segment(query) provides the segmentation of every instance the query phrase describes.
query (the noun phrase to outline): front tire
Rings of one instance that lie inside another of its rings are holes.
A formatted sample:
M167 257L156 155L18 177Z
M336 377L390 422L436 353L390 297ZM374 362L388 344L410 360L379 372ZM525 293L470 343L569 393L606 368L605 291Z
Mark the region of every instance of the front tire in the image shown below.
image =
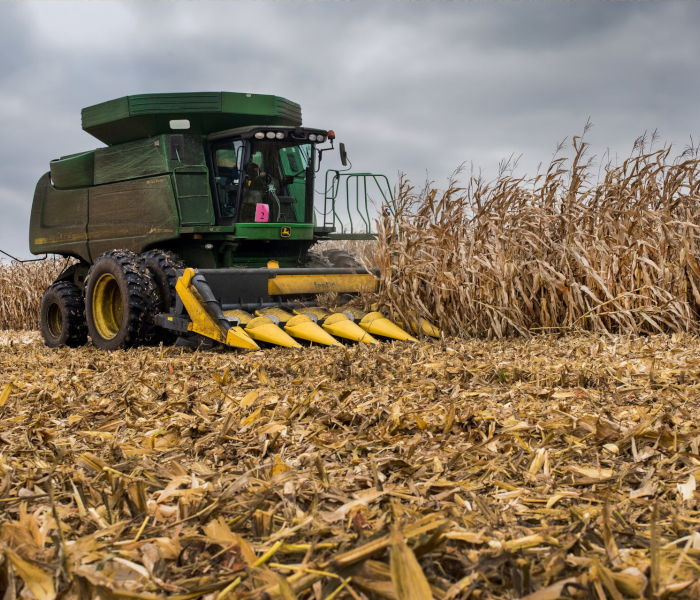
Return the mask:
M48 347L53 348L61 346L76 347L84 345L87 340L87 331L85 317L85 306L81 291L75 284L67 281L58 281L48 287L43 296L40 309L40 327L43 339Z
M104 253L98 257L88 273L85 295L86 318L88 331L94 345L99 349L108 350L124 349L138 345L143 342L150 324L153 320L155 307L152 285L142 266L140 257L132 252L124 250L112 250Z
M337 249L331 249L323 251L323 256L330 262L333 267L346 268L362 268L363 266L357 259L356 255L348 251Z
M333 266L327 257L320 253L313 251L308 251L305 256L303 262L303 266L306 268L330 268Z
M158 250L150 250L140 254L144 265L150 274L157 288L158 296L158 311L162 313L168 313L171 308L175 306L176 296L175 287L177 280L177 270L184 270L186 266L183 260L176 254L170 251Z
M155 286L156 308L154 315L160 313L168 313L175 306L177 297L175 289L178 277L177 271L186 269L184 261L175 253L168 251L155 249L147 251L141 254L142 263ZM176 333L159 328L152 322L145 338L146 344L157 344L161 342L168 344L174 342L177 337Z

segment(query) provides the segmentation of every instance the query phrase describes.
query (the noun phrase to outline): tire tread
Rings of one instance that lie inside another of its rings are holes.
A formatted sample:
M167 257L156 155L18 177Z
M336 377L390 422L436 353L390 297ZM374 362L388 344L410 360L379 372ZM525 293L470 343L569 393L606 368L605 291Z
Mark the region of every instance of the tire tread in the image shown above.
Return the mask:
M99 347L104 345L104 349L128 348L137 346L144 342L149 327L149 323L153 321L155 308L153 285L143 268L141 258L136 254L127 250L113 250L105 252L98 257L90 268L86 281L86 295L85 300L88 329L95 345ZM96 269L106 261L111 261L118 266L121 276L126 281L127 296L124 300L123 307L127 314L127 318L125 328L119 332L114 340L102 340L92 326L90 312L87 308L90 302L87 293L90 288L90 283Z
M69 347L78 347L84 345L87 341L87 326L85 318L85 305L82 293L74 283L67 281L57 281L50 285L44 293L41 304L41 332L48 347L55 347L64 344ZM47 335L48 325L44 322L45 314L45 305L47 298L56 293L65 305L66 313L62 315L67 334L62 342L56 343Z

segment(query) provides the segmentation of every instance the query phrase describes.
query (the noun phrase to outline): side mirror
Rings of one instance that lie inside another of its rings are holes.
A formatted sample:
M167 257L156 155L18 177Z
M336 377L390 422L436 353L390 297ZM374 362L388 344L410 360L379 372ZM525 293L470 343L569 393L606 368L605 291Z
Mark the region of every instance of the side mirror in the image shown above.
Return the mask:
M348 161L345 147L344 143L340 143L339 145L340 159L343 166L347 166Z

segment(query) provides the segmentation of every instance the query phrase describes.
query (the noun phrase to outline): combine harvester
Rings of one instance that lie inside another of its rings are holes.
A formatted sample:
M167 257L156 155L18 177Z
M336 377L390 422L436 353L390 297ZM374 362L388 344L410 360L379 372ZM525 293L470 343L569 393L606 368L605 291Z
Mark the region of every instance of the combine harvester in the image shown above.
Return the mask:
M333 150L334 132L302 126L300 106L278 96L215 92L134 95L82 109L82 127L108 147L55 159L36 187L30 221L30 248L33 254L51 253L77 259L45 292L41 306L41 332L48 347L86 344L88 334L97 348L110 350L158 342L196 345L218 343L237 348L258 349L260 343L298 348L299 341L332 346L342 341L377 343L377 337L416 341L414 337L378 312L365 313L349 305L335 312L317 305L317 294L336 291L341 297L378 289L378 274L364 268L352 254L335 249L319 253L309 250L320 240L374 240L367 192L373 190L383 198L384 209L394 210L391 190L386 176L337 170L326 171L322 208L314 206L314 184L324 152ZM437 328L418 318L408 327L438 338ZM339 147L343 167L348 163L343 143Z

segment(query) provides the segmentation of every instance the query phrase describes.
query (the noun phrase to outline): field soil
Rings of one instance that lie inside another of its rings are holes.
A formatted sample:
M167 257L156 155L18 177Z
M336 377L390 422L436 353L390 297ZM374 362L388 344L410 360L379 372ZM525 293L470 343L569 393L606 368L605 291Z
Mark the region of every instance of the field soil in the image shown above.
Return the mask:
M700 340L684 334L643 337L586 335L489 342L456 340L325 349L274 349L251 353L151 348L105 353L92 348L47 350L35 332L0 333L0 586L9 598L93 598L353 598L443 599L470 598L700 598L700 534L696 478L700 470Z

